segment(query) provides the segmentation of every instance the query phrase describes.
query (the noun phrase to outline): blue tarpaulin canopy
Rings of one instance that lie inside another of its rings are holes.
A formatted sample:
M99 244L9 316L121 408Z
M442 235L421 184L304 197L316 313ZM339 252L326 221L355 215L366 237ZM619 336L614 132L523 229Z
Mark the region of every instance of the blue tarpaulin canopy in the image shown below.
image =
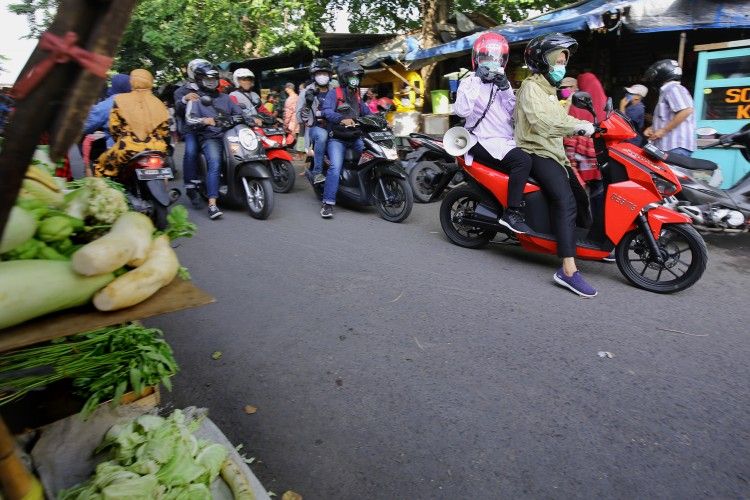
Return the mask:
M599 0L584 0L563 8L521 21L498 26L489 30L500 33L508 39L509 43L525 42L537 36L556 32L569 33L604 28L603 14L620 11L622 15L622 23L629 30L641 33L700 29L743 28L750 27L750 9L747 2L737 1L693 0L625 0L614 1ZM404 59L408 67L414 68L471 51L472 44L481 33L478 33L441 45L408 53Z

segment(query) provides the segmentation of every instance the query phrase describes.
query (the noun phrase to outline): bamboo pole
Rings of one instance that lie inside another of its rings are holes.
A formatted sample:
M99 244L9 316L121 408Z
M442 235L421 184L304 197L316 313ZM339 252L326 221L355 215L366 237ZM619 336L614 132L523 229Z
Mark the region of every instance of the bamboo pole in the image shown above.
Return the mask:
M18 457L15 452L16 443L1 417L0 420L0 484L2 487L3 498L10 500L34 500L43 498L43 493L41 485L37 479L27 471L24 465Z

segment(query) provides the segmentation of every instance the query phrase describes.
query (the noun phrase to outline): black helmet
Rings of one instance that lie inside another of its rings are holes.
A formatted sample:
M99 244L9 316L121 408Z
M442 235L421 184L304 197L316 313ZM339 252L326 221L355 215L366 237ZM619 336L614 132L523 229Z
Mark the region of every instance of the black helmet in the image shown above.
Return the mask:
M194 75L195 81L201 90L208 92L216 92L219 82L219 72L214 66L209 63L203 63L196 66L194 70Z
M312 61L310 68L310 75L313 76L318 72L327 72L333 75L333 69L332 65L328 59L322 58L317 58Z
M547 56L550 52L557 50L566 50L568 53L568 60L575 52L578 45L576 40L566 35L559 33L536 36L528 43L524 51L524 59L527 66L533 73L539 73L543 75L547 78L550 70L550 65Z
M652 64L645 72L643 77L645 82L656 88L659 88L666 83L670 81L677 81L681 80L682 74L682 69L677 61L670 59L663 59Z
M353 76L357 77L360 81L364 75L364 70L361 65L353 61L342 61L337 68L337 73L339 81L341 85L348 85L348 80Z

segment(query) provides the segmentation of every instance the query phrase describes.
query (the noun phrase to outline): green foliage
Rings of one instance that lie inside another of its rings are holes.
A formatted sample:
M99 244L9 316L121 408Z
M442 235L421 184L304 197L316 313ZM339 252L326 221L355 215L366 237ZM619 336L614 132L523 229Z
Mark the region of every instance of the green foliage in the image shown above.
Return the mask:
M241 60L250 57L263 56L300 46L317 47L318 40L315 33L322 30L322 14L325 8L324 2L311 0L141 0L135 9L120 45L114 69L125 73L140 66L151 70L161 81L179 76L179 72L190 59L201 57L216 62ZM31 32L29 37L35 37L49 25L58 4L58 0L24 0L8 7L13 12L27 16Z
M421 27L421 2L417 0L382 0L375 2L368 0L331 0L329 5L339 10L347 9L350 14L350 32L383 32L390 33L403 32ZM545 12L572 3L572 0L437 0L438 3L447 4L447 11L452 15L456 12L470 12L475 11L485 14L502 24L509 22L523 20L535 11ZM326 12L325 21L332 22L335 13L332 8Z

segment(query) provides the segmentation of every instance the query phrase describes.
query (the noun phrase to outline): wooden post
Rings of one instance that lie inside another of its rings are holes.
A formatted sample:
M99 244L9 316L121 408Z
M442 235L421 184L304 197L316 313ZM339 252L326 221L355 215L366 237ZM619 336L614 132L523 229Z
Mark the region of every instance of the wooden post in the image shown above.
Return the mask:
M686 41L686 33L681 31L680 35L680 39L678 51L678 63L681 67L683 66Z
M0 234L2 234L10 209L14 203L24 175L33 155L42 133L53 125L54 153L64 152L80 133L81 121L99 93L83 94L101 86L102 80L94 75L80 76L84 71L77 63L56 64L42 82L23 99L16 102L15 112L6 128L4 144L0 156ZM104 1L76 0L60 0L56 17L48 31L59 36L71 31L77 34L82 45L109 56L113 55L135 0ZM19 79L29 70L48 56L47 52L36 47L24 68ZM68 106L64 104L69 91L74 99ZM59 120L55 120L62 105L63 114ZM81 92L76 91L77 85L85 85ZM102 17L110 25L99 24ZM102 37L101 41L91 36L92 31L96 37Z
M80 71L76 80L56 118L50 140L50 153L52 158L56 159L65 155L70 146L79 140L82 132L81 127L91 107L96 101L102 87L102 79L87 71ZM89 38L89 42L85 46L87 50L98 54L113 55L128 23L132 10L136 4L136 0L117 0L105 4L106 10L102 13Z

